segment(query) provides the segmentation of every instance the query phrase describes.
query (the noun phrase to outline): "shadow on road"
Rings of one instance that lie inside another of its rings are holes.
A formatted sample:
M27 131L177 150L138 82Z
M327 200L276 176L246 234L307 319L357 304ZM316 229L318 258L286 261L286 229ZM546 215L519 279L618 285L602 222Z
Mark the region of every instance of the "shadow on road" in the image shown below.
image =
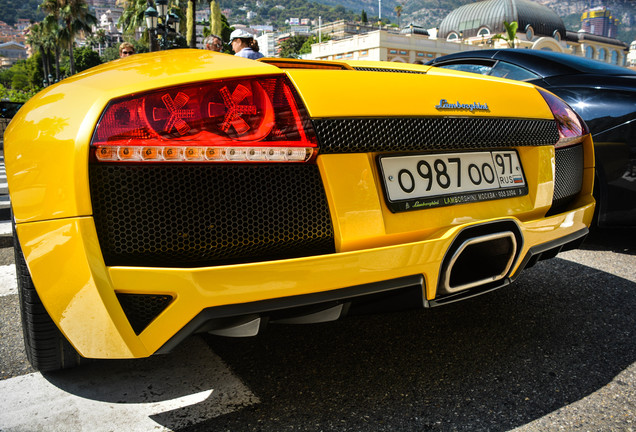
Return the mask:
M557 258L540 264L529 270L511 287L482 297L436 309L403 313L350 318L342 322L308 327L273 326L256 340L232 340L207 337L213 348L246 383L261 400L261 404L212 420L190 430L370 430L507 430L525 424L585 397L605 386L636 360L635 319L636 283Z
M211 336L191 339L173 354L135 361L98 362L74 371L44 375L47 380L60 389L83 398L125 405L178 399L203 390L214 390L211 397L193 404L149 415L156 422L174 430L344 431L469 430L507 430L523 425L587 397L609 383L636 361L636 283L584 265L558 258L540 263L525 272L513 286L473 299L434 309L351 317L339 322L306 326L271 325L263 335L246 339L228 339ZM591 250L619 249L628 255L633 249L605 241L607 237L601 236L585 244ZM212 346L212 354L202 340Z
M593 228L582 246L582 249L601 251L611 251L623 254L636 255L636 228L623 228L617 229L607 228L601 229L597 228Z

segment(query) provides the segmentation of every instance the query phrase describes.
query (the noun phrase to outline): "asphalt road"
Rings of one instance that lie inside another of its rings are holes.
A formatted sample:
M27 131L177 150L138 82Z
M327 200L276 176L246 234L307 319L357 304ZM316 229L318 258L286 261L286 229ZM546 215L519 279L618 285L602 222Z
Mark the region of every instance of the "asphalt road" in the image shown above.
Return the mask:
M0 400L0 430L91 430L258 431L562 431L636 431L636 230L596 231L580 250L567 252L527 270L514 285L480 297L434 309L351 317L333 323L305 326L270 325L266 333L251 339L228 339L211 336L191 338L186 346L169 355L136 361L96 362L78 370L53 374L33 374L26 363L21 342L16 294L0 295ZM108 411L91 410L92 416L82 415L81 408L51 408L68 414L62 417L43 418L46 407L58 399L108 403ZM132 413L132 406L155 403L155 412ZM0 266L11 266L12 258L7 249L0 250ZM40 380L53 396L37 398ZM157 406L168 401L184 401L188 394L192 397L182 404ZM122 407L129 408L125 415L117 412Z

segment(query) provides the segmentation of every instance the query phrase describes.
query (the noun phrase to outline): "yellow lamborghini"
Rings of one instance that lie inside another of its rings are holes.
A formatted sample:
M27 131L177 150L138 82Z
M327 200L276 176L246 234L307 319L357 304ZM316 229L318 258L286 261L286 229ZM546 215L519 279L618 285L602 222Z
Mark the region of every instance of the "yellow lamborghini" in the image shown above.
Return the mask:
M26 351L33 366L44 371L76 366L86 358L138 358L169 351L189 335L202 332L231 336L252 336L271 323L316 323L338 319L350 312L393 300L410 307L434 307L478 295L511 284L527 266L581 244L593 215L593 146L586 125L561 99L532 85L418 65L372 62L347 63L267 59L256 61L201 50L186 50L136 55L91 69L45 89L25 104L5 133L5 160L13 213L17 272Z

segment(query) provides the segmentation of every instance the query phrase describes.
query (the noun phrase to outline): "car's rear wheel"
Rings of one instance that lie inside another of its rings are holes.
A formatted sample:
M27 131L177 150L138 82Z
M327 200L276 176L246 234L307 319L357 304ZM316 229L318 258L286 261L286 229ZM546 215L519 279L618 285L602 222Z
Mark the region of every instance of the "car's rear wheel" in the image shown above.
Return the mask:
M87 360L80 356L56 326L46 310L36 290L29 272L16 232L14 224L13 233L16 272L24 341L26 354L29 361L34 368L40 371L53 371L77 366Z

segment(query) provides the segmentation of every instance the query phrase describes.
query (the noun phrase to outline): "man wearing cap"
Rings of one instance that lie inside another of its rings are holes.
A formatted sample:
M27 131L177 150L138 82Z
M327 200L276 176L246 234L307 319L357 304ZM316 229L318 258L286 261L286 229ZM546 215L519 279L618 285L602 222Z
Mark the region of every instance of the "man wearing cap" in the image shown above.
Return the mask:
M235 29L230 36L230 43L236 56L238 56L256 60L265 56L259 52L258 42L257 42L252 34L243 29Z

